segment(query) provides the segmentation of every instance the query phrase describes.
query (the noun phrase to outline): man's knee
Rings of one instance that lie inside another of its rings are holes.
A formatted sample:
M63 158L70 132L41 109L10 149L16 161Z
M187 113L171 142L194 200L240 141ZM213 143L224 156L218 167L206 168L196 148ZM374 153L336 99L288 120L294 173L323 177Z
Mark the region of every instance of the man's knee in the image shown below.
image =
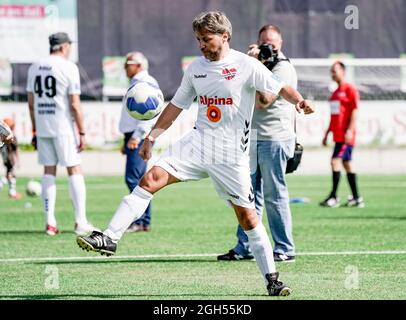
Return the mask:
M44 166L44 175L51 175L56 176L56 172L57 168L56 166Z
M244 230L250 230L256 227L259 221L258 215L256 213L255 209L248 209L240 210L237 213L239 223Z
M343 165L347 173L352 173L352 168L351 161L349 160L345 160L344 162L343 160Z
M331 166L333 171L340 171L341 164L342 160L341 158L332 158L331 161Z
M146 172L140 181L139 186L152 194L154 193L164 186L164 180L165 178L161 171L159 170L155 167L154 167L147 172Z
M70 175L82 174L81 167L80 165L76 165L76 166L67 167L68 176L69 175L72 176Z

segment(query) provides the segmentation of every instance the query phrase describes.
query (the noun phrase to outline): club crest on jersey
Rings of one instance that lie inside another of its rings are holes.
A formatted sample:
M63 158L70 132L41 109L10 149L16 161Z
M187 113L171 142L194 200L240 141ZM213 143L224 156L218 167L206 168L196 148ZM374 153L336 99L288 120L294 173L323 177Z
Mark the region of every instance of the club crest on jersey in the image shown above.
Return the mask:
M237 70L234 68L229 68L231 69L225 68L222 70L222 74L223 76L226 80L230 80L234 78L236 74Z

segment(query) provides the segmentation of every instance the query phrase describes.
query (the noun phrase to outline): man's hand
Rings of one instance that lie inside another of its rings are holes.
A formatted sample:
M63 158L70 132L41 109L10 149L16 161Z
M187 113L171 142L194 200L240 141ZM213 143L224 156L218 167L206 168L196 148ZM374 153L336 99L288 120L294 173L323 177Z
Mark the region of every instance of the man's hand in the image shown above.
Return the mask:
M14 140L14 136L12 133L6 137L0 134L0 139L1 137L0 141L2 141L6 144L9 144L13 142Z
M33 146L36 151L37 149L37 138L35 134L34 134L31 141L31 145Z
M12 131L8 126L7 124L0 120L0 144L3 145L3 143L8 144L12 143L14 139L14 136Z
M249 49L247 53L247 55L248 55L257 59L258 59L258 57L260 50L258 49L258 45L256 44L251 44L249 47Z
M145 161L147 161L151 158L152 154L153 140L152 138L147 136L144 140L144 141L141 148L140 149L139 154L141 158Z
M327 145L328 131L323 138L322 143L323 146L327 146Z
M79 137L79 141L78 152L82 152L85 148L86 144L85 137L84 135L80 135Z
M130 138L127 144L128 149L133 150L137 148L138 148L139 144L142 141L138 138Z
M305 114L310 114L314 112L315 110L315 108L312 102L308 100L302 100L295 106L297 111L300 113L302 109L303 110Z
M351 144L353 139L353 131L349 129L349 130L346 131L345 138L345 143L347 144Z

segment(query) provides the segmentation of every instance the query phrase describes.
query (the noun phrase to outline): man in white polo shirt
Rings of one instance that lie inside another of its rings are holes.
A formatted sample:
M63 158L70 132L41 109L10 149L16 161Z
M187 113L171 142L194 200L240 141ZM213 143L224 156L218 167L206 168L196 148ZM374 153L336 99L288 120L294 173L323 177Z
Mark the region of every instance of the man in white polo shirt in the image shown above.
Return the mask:
M139 181L145 173L147 164L139 155L139 151L143 143L146 134L151 130L157 119L153 119L148 121L142 121L135 119L128 114L125 103L125 96L123 102L123 106L119 126L120 132L124 134L124 144L121 152L126 155L125 181L130 192L138 185ZM151 83L158 87L158 82L148 72L149 63L146 57L140 52L131 52L126 55L126 60L124 66L127 77L130 79L130 87L139 81L143 81ZM151 204L146 209L144 214L138 219L132 223L126 232L137 232L150 231L151 217Z

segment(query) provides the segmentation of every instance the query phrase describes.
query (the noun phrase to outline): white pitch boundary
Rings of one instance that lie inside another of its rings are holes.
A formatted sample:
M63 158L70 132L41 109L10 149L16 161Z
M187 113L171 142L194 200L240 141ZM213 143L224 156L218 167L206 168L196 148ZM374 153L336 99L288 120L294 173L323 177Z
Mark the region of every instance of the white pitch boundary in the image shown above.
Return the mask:
M383 182L365 182L361 184L365 188L380 188L378 189L387 188L406 188L406 182L397 181L387 181ZM127 190L124 184L104 184L88 183L87 186L88 190L93 190L116 189L121 189L125 191ZM211 189L214 187L212 185L192 184L188 184L188 188L196 188L200 189L204 188ZM316 184L306 184L306 188L313 189L321 189L320 185ZM57 190L66 190L70 187L66 185L57 185ZM296 185L298 186L289 186L293 189L298 188L303 186Z
M20 258L0 259L0 263L20 263L43 262L48 262L64 261L68 262L75 261L110 260L142 259L152 259L175 258L184 258L207 257L216 257L220 253L209 253L205 254L167 254L145 255L123 256L101 257L103 256L77 257L54 257L24 258ZM402 250L394 250L392 251L353 251L331 252L307 252L297 253L296 256L329 256L352 255L406 255L406 251Z

